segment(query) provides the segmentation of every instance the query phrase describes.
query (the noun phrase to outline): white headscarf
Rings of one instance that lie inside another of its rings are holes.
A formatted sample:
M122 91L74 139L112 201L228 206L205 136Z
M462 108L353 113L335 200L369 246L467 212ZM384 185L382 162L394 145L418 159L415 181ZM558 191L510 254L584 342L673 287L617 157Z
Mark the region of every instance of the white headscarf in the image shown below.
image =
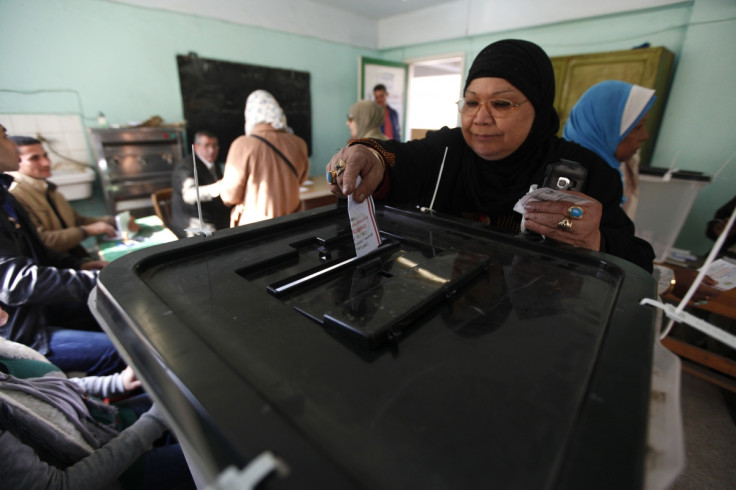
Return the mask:
M245 111L245 134L247 135L251 133L255 125L262 123L268 123L277 130L286 128L286 117L282 109L274 97L268 92L264 90L256 90L249 95L246 102Z
M631 90L628 97L621 117L620 132L621 135L627 135L635 125L641 118L644 113L650 108L654 100L655 90L636 85L632 85Z

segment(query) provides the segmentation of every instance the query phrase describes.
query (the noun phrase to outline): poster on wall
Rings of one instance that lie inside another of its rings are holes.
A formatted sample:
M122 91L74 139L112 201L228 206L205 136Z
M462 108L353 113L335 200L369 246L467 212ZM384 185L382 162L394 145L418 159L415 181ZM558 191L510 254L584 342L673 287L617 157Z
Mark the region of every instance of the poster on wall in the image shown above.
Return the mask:
M402 131L405 127L406 109L406 93L408 65L401 63L361 57L359 65L360 69L358 96L358 100L374 100L373 88L378 84L382 84L386 87L387 95L387 104L398 113L398 119L402 133L400 137L402 141L406 139Z

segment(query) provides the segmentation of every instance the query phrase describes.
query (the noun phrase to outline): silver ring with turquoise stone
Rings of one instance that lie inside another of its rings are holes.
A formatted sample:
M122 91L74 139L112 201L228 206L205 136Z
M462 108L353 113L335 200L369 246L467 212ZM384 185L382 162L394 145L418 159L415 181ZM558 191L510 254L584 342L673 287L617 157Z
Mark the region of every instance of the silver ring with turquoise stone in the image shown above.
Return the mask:
M582 219L584 213L583 208L582 208L578 206L572 206L568 208L567 212L568 216L572 219Z

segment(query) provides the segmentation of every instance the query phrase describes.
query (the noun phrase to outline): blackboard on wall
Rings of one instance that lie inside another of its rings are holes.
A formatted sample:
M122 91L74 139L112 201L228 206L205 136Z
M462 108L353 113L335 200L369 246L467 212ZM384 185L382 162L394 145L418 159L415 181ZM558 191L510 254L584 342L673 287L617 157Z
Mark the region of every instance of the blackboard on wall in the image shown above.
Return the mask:
M193 135L200 130L210 130L218 136L220 147L219 161L225 161L229 147L233 140L244 134L244 110L247 96L254 91L261 89L270 92L280 104L286 115L288 124L295 134L303 138L307 143L310 156L312 152L311 135L311 109L310 74L305 72L201 58L194 53L186 55L177 55L177 60L184 113L184 117L187 123L187 139L190 146L193 142Z

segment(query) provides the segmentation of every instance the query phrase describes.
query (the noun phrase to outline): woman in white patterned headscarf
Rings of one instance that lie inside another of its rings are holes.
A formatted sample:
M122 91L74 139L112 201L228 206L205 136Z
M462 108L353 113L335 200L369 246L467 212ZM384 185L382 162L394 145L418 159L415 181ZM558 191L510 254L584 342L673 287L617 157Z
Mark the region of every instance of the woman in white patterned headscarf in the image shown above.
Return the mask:
M257 123L268 123L275 129L286 129L286 117L281 107L274 97L268 92L264 90L256 90L249 95L246 102L245 113L245 134L249 135Z
M308 175L309 164L307 146L303 139L289 132L285 113L273 95L264 90L256 90L248 96L245 108L245 135L234 140L228 153L221 189L221 198L227 205L233 205L230 222L231 227L289 214L300 209L299 188Z

